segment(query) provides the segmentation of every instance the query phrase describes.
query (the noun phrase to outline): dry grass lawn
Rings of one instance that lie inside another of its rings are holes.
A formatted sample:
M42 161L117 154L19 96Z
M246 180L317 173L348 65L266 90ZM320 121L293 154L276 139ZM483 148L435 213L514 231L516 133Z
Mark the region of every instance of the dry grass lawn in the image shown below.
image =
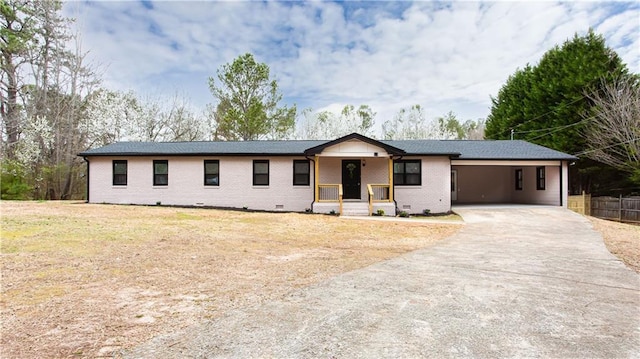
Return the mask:
M69 357L114 357L121 350L143 342L160 333L170 331L218 316L228 310L279 298L296 289L431 244L456 232L461 226L453 224L345 220L336 217L317 215L237 212L201 209L104 205L65 202L2 202L1 207L1 321L0 358Z
M640 225L627 224L605 220L593 217L587 217L592 223L595 229L602 234L605 244L610 252L620 258L627 266L640 273Z

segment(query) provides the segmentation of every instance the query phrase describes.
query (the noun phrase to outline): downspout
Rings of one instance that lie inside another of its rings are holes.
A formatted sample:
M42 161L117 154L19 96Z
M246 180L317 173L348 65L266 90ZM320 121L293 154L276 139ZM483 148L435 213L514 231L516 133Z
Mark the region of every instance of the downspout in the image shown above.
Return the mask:
M83 158L86 162L87 163L86 186L86 203L89 203L90 190L90 163L89 159L85 156Z
M396 215L398 212L398 205L396 199L396 191L395 187L396 187L395 181L391 181L393 182L393 199L394 205L396 209ZM400 160L404 157L401 155L397 158L394 158L393 154L391 158L392 160L392 162L396 160ZM392 174L393 176L393 172L392 170Z
M312 186L313 190L313 197L310 208L313 213L313 204L315 203L316 189L315 176L316 178L315 167L315 160L306 156L305 157L306 159L312 162L313 162L314 173Z

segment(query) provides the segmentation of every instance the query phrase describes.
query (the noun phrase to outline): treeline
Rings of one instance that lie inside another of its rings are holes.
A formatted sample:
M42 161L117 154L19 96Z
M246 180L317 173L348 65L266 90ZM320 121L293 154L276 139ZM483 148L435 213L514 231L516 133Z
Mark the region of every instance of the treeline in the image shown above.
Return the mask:
M2 160L0 186L2 199L80 199L85 193L85 163L76 153L118 141L190 141L199 140L238 141L274 139L333 139L354 132L381 139L523 139L581 157L575 166L571 166L572 192L586 191L605 194L619 188L626 194L640 189L634 186L640 183L640 83L638 75L630 73L617 54L605 45L604 39L590 31L548 51L537 65L527 65L509 78L496 97L486 122L482 120L460 120L452 111L440 117L429 117L419 104L401 109L394 116L376 124L376 111L366 104L345 105L339 113L298 108L281 104L283 96L267 64L257 62L252 54L245 54L222 66L208 80L213 102L204 110L197 110L182 96L175 94L169 99L107 89L102 86L98 71L87 64L79 37L70 31L71 19L61 16L61 1L36 1L0 0L0 111L1 117L0 156Z
M0 183L2 199L82 199L85 192L85 163L77 154L88 149L119 141L257 140L264 139L332 139L352 131L375 137L375 112L367 105L346 105L341 113L315 112L309 109L298 112L296 107L279 106L282 96L275 81L271 79L268 65L256 62L251 54L242 55L218 70L216 79L210 77L209 82L215 104L200 112L177 93L170 100L160 97L143 97L132 92L113 91L102 87L98 71L87 63L79 37L70 30L72 20L61 15L62 1L39 1L1 0L0 5L0 62L0 110L2 122L0 153L2 162ZM429 122L418 105L399 113L385 128L381 138L452 138L481 137L481 122L459 123L453 113Z
M630 71L616 52L607 46L603 37L591 31L581 37L577 35L546 52L538 63L519 69L511 76L492 100L493 104L486 125L486 137L490 139L522 139L580 157L570 169L571 193L620 194L640 193L640 77Z

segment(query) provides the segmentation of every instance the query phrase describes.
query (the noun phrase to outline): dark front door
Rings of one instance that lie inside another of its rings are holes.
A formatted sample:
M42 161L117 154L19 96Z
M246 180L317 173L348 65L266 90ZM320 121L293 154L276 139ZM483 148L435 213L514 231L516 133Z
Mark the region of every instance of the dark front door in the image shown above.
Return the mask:
M345 199L361 199L361 192L360 188L361 182L361 164L360 160L342 160L342 175L343 197Z

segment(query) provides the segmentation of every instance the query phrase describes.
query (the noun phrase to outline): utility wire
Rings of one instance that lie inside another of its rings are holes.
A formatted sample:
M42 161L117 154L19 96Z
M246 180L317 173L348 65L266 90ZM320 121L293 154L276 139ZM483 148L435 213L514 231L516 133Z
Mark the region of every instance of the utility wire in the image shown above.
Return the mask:
M542 135L535 136L537 137L527 139L527 141L532 141L543 137L548 135L552 133L558 132L560 130L575 126L596 119L600 116L610 114L625 107L634 104L632 103L627 103L617 108L591 116L579 121L572 124L557 126L544 129L527 131L519 132L514 132L514 134L522 134L542 131L545 130L550 130Z
M527 139L527 141L532 141L546 136L564 129L574 126L578 125L585 122L590 121L596 118L595 116L588 118L572 124L557 127L553 130L533 138Z
M523 125L539 119L557 111L557 109L555 108L543 114L516 125L506 130L501 132L500 135L504 134L517 128ZM582 97L567 103L566 104L562 103L563 106L570 105L589 98L588 95L582 95ZM518 132L514 132L514 134L523 133L533 132L537 131L541 131L544 129L539 129L541 130L535 130ZM595 92L599 91L603 91L605 89L597 88Z
M507 129L507 130L500 133L501 135L506 133L507 132L517 128L525 124L539 119L557 111L555 108L543 114L516 125L511 128ZM581 98L571 101L568 103L562 105L570 105L578 102L583 100L587 98L584 94Z
M612 145L600 148L583 151L578 153L574 154L574 156L581 156L590 153L614 147L625 144L631 143L640 140L640 138L635 138L629 140L620 142Z
M566 125L556 126L540 129L537 129L525 131L515 131L514 134L524 134L537 132L541 132L550 130L554 130L558 128L559 127L571 126L576 125L585 121L586 120L582 120L580 121L570 125Z

